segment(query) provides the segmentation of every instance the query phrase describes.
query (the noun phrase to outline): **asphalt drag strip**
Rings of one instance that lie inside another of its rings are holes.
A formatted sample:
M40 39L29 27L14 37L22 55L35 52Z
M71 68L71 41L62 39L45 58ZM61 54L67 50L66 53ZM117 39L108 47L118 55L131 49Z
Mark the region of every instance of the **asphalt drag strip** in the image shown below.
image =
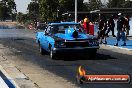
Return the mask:
M95 59L91 58L91 59L82 60L82 57L74 56L70 57L69 55L65 58L68 60L63 60L63 58L60 58L60 60L54 60L50 59L49 55L40 55L39 51L38 46L35 42L34 38L32 38L36 36L31 32L26 32L28 33L23 32L21 32L25 30L13 30L8 32L14 32L16 33L13 35L13 33L8 36L12 36L10 37L9 37L4 34L3 33L1 34L5 35L4 38L0 38L0 42L6 49L3 48L3 50L1 49L3 57L13 63L18 70L26 75L26 78L29 78L33 83L37 84L38 88L86 88L132 88L132 84L86 84L78 85L76 79L77 70L79 65L81 65L85 67L87 75L88 74L127 74L132 75L132 63L131 65L132 59L132 54L118 49L118 51L114 48L111 49L107 47L105 49L101 48L98 51ZM22 78L16 77L17 80L23 80ZM33 87L26 87L21 87L24 88L34 88ZM21 81L22 84L26 81ZM14 36L16 34L18 34L18 36ZM34 36L30 36L33 34ZM6 70L9 72L11 71Z
M87 71L88 74L130 74L130 75L132 74L131 70L132 66L130 63L131 63L131 55L123 54L117 52L113 52L110 50L101 49L97 51L97 56L95 59L81 60L82 59L78 57L74 57L74 59L74 60L65 61L63 60L51 60L49 57L49 55L45 55L43 56L39 54L38 47L34 40L29 38L23 39L19 39L14 38L10 39L6 39L4 40L2 39L1 41L5 47L8 47L14 53L10 54L4 56L7 58L11 56L9 55L17 56L17 59L13 58L10 58L11 60L17 64L18 68L30 78L35 81L36 79L34 78L39 77L39 75L33 78L32 77L33 73L39 73L39 74L43 71L48 71L54 74L67 80L71 82L76 85L77 85L76 80L76 71L79 65L81 65L85 67ZM84 88L131 88L131 84L86 84L82 85L78 85L79 87ZM35 69L34 66L40 66L37 68L37 72L33 72L32 75L28 70L28 68ZM67 57L67 59L72 59L73 57ZM42 78L41 81L44 81L45 79L46 78ZM51 78L52 80L52 75L50 75L49 79ZM39 85L36 80L35 84L36 83ZM30 65L31 63L31 67ZM44 75L43 73L42 75ZM46 75L48 75L47 73ZM43 86L42 88L44 88ZM71 88L70 86L69 88ZM19 51L21 52L18 52ZM42 70L39 70L40 69Z

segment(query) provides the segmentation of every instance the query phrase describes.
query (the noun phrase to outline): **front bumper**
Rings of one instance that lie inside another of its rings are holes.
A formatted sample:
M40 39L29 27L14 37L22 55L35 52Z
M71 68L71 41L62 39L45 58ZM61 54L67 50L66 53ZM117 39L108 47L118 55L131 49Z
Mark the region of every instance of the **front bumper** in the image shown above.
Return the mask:
M53 48L53 53L70 53L68 54L75 53L86 53L94 51L100 48L99 46L94 46L90 47L81 47L67 48Z

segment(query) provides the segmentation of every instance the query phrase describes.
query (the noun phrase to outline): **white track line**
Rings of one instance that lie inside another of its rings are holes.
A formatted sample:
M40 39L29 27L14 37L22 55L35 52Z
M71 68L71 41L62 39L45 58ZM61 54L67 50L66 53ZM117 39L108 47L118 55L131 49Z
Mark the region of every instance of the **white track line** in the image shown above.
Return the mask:
M9 81L15 86L15 88L21 88L17 85L16 82L13 80L14 79L9 76L6 71L3 69L3 67L0 65L0 69L2 73L8 78ZM8 88L7 86L6 88ZM0 87L0 88L2 88ZM1 85L0 85L1 86ZM3 87L4 88L4 87Z
M0 88L10 88L8 86L0 76Z
M132 51L132 49L130 49L118 46L107 45L103 44L103 46L107 46L113 48L122 49Z

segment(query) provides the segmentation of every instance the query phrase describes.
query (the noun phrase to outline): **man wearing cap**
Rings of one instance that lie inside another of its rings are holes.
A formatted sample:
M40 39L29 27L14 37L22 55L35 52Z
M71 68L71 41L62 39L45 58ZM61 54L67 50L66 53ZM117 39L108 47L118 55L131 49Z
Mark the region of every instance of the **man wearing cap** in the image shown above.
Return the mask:
M117 44L116 42L115 46L118 46L118 43L122 37L122 41L124 41L123 45L121 46L126 46L126 42L125 29L124 23L125 19L121 14L120 12L118 15L119 17L117 23Z

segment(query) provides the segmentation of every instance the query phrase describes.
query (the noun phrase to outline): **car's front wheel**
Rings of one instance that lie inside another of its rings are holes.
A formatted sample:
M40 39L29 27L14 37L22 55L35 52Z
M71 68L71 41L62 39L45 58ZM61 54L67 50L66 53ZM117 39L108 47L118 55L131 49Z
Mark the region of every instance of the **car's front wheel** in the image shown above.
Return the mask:
M45 55L46 53L46 51L42 48L40 44L39 45L39 51L41 55Z
M55 54L53 51L53 49L50 49L50 57L51 59L56 60L57 58L56 52Z

